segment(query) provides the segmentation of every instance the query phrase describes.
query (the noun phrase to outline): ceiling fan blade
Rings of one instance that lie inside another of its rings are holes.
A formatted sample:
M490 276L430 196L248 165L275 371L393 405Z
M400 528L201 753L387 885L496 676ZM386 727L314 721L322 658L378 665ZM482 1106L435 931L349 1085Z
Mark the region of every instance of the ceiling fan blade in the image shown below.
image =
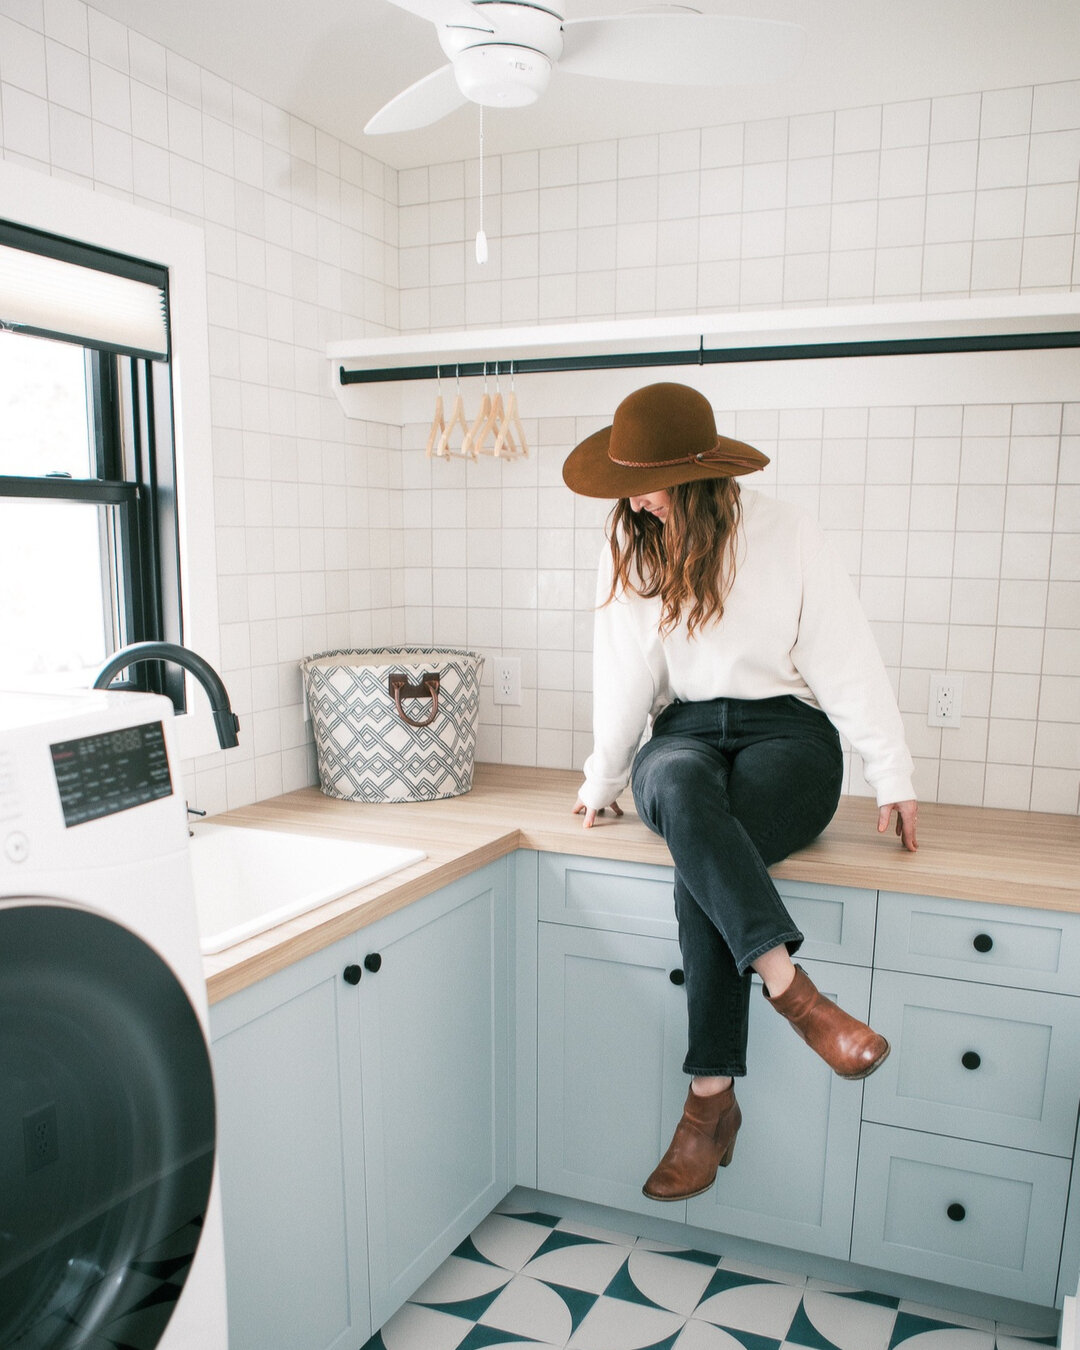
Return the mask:
M438 25L448 24L457 26L474 27L484 31L492 31L493 25L478 15L477 7L468 0L389 0L395 6Z
M452 65L447 64L410 86L382 107L368 122L363 129L366 134L381 134L408 131L424 127L440 120L468 101L457 85Z
M635 82L702 86L774 82L793 73L801 59L806 32L801 25L780 21L682 12L678 13L638 13L564 21L564 47L559 69L571 73Z

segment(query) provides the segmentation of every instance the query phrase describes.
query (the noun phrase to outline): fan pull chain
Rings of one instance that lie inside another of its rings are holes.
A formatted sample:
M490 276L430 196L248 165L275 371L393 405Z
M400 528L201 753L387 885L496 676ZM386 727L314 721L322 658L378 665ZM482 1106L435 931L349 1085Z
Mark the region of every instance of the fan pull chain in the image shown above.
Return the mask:
M477 262L482 264L487 262L487 236L483 230L483 104L481 104L481 227L477 232Z

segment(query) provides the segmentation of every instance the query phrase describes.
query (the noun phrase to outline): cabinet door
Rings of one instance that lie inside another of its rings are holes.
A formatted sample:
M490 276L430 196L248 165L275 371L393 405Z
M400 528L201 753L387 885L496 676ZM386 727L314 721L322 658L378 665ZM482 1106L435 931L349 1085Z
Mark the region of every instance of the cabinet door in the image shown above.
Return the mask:
M377 1327L391 1315L507 1192L509 1128L508 956L506 936L506 864L501 861L438 892L419 905L358 935L363 973L358 1004L362 1064L372 1321Z
M538 1182L541 1189L618 1208L682 1221L686 1202L661 1203L645 1198L640 1189L663 1153L681 1113L688 1083L681 1071L686 1035L685 996L669 975L681 966L677 941L544 923L539 925Z
M756 977L752 996L746 1077L735 1084L744 1119L731 1165L719 1173L715 1187L687 1203L687 1220L695 1225L810 1252L846 1259L849 1253L863 1084L839 1079L766 1002ZM858 1018L866 1018L869 999L869 970L806 960L805 968L820 990Z
M859 1161L859 1194L851 1259L859 1263L1049 1307L1054 1297L1070 1168L1069 1160L868 1123L864 1128Z
M216 1084L219 1154L225 1236L230 1350L353 1350L370 1335L359 1080L355 1067L359 1047L355 1016L341 1017L342 1005L354 1003L357 991L342 979L343 969L355 958L351 938L267 979L210 1010Z

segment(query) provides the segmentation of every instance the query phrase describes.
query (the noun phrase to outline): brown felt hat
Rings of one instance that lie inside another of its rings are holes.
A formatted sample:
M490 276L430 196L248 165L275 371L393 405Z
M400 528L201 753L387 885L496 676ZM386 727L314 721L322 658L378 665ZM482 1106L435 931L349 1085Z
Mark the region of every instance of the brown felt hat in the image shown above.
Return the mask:
M769 463L768 457L747 444L718 435L711 405L700 392L679 383L656 383L637 390L617 405L612 424L582 441L568 456L563 467L563 479L574 492L590 497L626 498L663 490L691 480L741 475L757 471Z

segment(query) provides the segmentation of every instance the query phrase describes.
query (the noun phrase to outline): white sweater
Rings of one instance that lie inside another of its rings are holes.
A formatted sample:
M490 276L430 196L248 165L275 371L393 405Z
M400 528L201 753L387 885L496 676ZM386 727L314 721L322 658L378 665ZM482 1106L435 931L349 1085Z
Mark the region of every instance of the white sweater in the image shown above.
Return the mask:
M601 605L610 591L611 561L605 545L599 571L594 640L594 749L584 765L585 781L579 797L586 807L598 809L611 803L627 784L633 759L647 724L673 701L696 702L717 698L762 699L789 694L823 711L863 759L865 773L880 805L914 798L911 761L894 693L855 588L816 522L801 509L744 488L735 578L720 621L688 635L683 622L662 639L659 635L660 601L623 591L610 604Z

